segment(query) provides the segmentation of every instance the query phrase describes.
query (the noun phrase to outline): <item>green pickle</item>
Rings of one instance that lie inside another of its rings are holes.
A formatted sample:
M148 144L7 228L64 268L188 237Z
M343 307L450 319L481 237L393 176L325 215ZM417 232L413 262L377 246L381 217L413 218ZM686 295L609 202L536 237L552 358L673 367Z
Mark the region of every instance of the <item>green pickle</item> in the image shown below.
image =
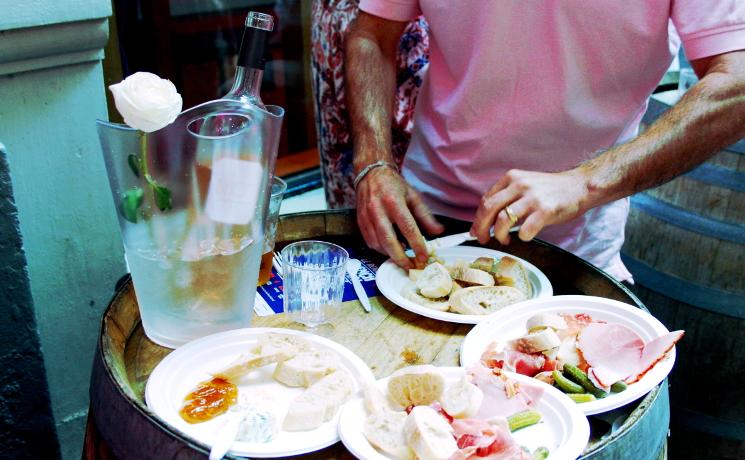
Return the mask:
M584 388L580 385L568 379L558 370L554 370L552 373L556 387L566 393L583 393L585 392Z
M564 375L576 383L580 385L589 393L598 398L603 398L607 395L605 391L596 387L585 373L577 367L566 362L563 367Z
M533 460L544 460L548 458L550 453L547 447L539 447L533 452L532 456Z
M532 410L528 410L519 412L506 418L511 432L533 425L539 422L542 417L540 413L536 411Z
M619 393L625 391L628 387L628 386L625 382L621 380L613 384L610 388L611 392L614 393Z
M576 403L583 403L595 401L598 399L596 398L592 394L586 393L572 393L570 394L566 394Z

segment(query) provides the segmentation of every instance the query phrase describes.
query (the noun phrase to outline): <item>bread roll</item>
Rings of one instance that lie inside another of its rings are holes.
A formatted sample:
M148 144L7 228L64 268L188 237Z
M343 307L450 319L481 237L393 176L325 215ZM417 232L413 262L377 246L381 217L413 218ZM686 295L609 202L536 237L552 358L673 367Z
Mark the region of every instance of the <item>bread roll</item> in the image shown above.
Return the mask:
M404 298L422 306L438 311L448 311L449 305L447 298L437 299L430 299L419 294L414 286L406 285L402 290L401 294Z
M445 388L445 382L444 378L436 367L431 365L421 365L419 366L410 366L399 370L393 373L388 381L388 394L390 399L401 407L405 408L411 405L428 405L440 399Z
M292 387L307 387L336 370L339 366L339 359L337 354L329 350L312 350L299 353L293 357L277 364L273 373L273 378L277 381L285 385Z
M354 391L354 381L351 375L344 369L339 369L313 384L293 400L285 417L282 428L287 431L302 431L311 430L332 419L342 405Z
M506 286L475 286L462 289L455 292L451 295L449 300L450 308L453 312L472 315L484 315L493 313L506 306L526 299L525 295L517 288Z
M459 449L453 435L453 428L441 415L429 406L416 406L409 414L404 425L404 434L408 444L419 460L447 460Z
M435 299L447 296L450 292L452 287L452 280L446 268L441 263L433 263L426 267L419 276L416 282L416 286L422 296L432 299Z
M415 459L412 450L408 447L408 443L404 434L404 426L407 419L407 413L403 411L387 411L369 415L366 419L363 428L363 433L372 446L378 449L383 453L395 459L410 460Z
M464 376L456 382L448 386L440 400L443 409L450 415L455 418L466 418L473 417L480 409L483 398L483 394L482 390L468 380L468 376Z
M525 296L525 298L531 298L533 294L532 284L529 279L527 271L519 261L509 256L503 256L500 260L494 275L498 285L509 286L519 289Z

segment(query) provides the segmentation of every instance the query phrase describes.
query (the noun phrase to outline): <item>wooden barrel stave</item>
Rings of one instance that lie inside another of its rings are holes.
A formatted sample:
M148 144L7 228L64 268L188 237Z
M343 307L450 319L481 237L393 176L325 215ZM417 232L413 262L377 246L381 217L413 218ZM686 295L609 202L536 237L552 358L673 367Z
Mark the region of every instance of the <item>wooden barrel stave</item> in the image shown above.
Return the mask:
M635 291L653 313L670 329L687 329L686 336L678 346L678 358L671 377L672 434L670 449L674 458L745 458L745 399L742 395L741 381L745 371L745 139L717 154L698 168L661 186L633 197L622 257L634 276L638 286ZM652 100L645 121L651 122L670 107L657 100Z
M144 403L144 389L147 379L154 366L171 351L147 341L141 326L131 283L124 283L112 300L103 319L99 348L96 354L91 383L91 406L86 451L95 453L85 458L205 458L208 449L190 441L157 420ZM380 362L381 347L389 347L387 354L394 354L405 343L413 349L424 350L418 357L418 361L446 365L456 365L461 340L471 326L434 321L395 307L384 299L372 298L374 320L360 324L354 321L358 306L340 319L336 340L353 350L369 363L377 376L387 375L403 364L402 357ZM667 422L663 415L668 413L666 386L655 389L641 401L628 407L630 414L616 432L593 443L589 448L587 457L594 460L628 458L622 453L631 446L639 446L633 458L652 460L665 457L664 446ZM516 241L507 250L534 263L551 278L558 294L573 293L599 295L638 305L639 301L624 287L581 260L554 247L540 242L525 243ZM278 248L296 239L316 237L341 243L359 240L353 214L345 212L283 216L279 225ZM344 448L337 445L301 457L307 459L353 458ZM293 327L279 315L261 319L261 326ZM421 327L434 332L425 338L418 337L409 343L405 338L414 336ZM468 225L450 224L449 229L457 231Z

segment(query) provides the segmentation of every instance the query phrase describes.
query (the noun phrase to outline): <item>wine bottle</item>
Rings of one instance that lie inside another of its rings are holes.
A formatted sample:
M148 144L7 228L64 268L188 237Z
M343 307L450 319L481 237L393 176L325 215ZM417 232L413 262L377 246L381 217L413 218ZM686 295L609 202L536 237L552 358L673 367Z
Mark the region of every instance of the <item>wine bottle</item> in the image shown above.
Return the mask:
M261 83L265 66L268 38L274 27L274 19L271 15L251 11L248 15L245 24L244 31L239 50L235 78L232 88L223 98L228 99L233 99L253 104L261 108L265 108L260 96Z

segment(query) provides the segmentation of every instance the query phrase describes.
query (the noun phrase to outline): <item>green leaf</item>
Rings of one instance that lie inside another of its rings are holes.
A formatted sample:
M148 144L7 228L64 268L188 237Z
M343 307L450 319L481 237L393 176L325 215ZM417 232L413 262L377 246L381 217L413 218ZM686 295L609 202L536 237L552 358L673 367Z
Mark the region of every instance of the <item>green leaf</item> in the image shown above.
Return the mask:
M135 176L139 178L140 177L140 173L139 168L140 161L139 157L135 154L130 154L127 159L128 163L129 166Z
M125 219L133 223L137 223L137 212L143 201L144 193L142 189L137 187L131 189L124 193L120 205L122 214Z
M154 182L150 185L152 185L153 193L155 202L158 208L162 211L166 211L172 208L172 195L169 189Z

